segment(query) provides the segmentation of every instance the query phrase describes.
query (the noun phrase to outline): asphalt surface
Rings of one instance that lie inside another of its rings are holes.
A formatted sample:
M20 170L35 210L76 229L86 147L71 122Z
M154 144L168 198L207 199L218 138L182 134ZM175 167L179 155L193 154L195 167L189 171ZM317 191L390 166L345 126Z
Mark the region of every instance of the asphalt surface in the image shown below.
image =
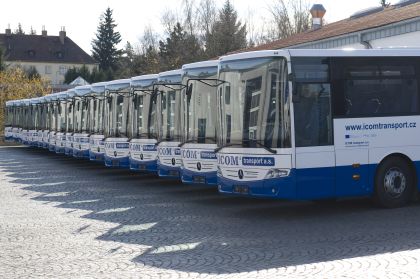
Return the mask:
M414 203L404 208L388 210L376 208L368 199L348 200L330 204L260 200L220 196L214 187L187 186L173 180L163 180L147 174L132 173L127 170L109 169L101 165L54 154L47 151L22 147L2 146L0 153L0 278L261 278L420 278L420 204Z

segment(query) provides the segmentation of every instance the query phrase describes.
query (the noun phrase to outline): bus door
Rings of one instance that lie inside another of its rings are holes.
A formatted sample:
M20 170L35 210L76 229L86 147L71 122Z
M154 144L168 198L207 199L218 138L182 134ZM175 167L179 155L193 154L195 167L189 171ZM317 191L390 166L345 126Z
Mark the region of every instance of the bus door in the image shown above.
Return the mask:
M333 95L334 125L334 138L336 157L336 193L337 197L346 197L367 195L371 190L369 175L369 144L372 134L367 131L359 130L360 126L367 120L362 117L371 114L378 110L382 101L380 97L381 85L382 81L370 80L369 76L378 72L379 67L377 58L357 57L340 57L331 59L332 74L331 79Z
M296 175L297 197L300 199L310 199L329 198L335 196L335 152L332 137L332 129L330 95L331 97L330 85L326 83L306 83L304 84L298 84L296 89L299 96L299 101L294 103L295 117L296 166Z
M293 60L294 76L295 81L293 95L295 139L296 188L297 199L317 199L330 198L335 196L335 151L333 141L331 98L331 85L329 81L329 60L326 58L315 57L315 58L300 57Z

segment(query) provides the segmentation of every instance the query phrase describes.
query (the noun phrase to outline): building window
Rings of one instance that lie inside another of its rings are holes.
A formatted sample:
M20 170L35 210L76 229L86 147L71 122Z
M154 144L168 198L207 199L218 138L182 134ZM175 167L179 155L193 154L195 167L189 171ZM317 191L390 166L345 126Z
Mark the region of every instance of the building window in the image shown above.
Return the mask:
M45 74L51 74L52 73L51 66L52 65L46 65L45 68Z
M65 66L60 66L59 68L59 72L61 75L65 75L67 72L68 68Z

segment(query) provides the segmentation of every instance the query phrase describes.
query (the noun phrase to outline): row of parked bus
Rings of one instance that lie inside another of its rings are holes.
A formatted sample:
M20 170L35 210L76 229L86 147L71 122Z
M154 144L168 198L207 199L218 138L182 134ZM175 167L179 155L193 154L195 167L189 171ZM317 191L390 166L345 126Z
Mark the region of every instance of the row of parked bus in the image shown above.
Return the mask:
M251 52L229 55L216 60L183 65L182 69L83 86L38 98L10 101L6 103L6 140L17 141L29 146L44 148L57 153L102 162L108 167L129 168L134 171L155 172L161 177L180 178L184 183L217 185L219 192L236 195L297 200L321 200L347 197L372 196L381 206L394 207L405 204L416 195L419 187L417 176L420 166L420 132L417 124L420 113L420 56L417 50L284 50Z

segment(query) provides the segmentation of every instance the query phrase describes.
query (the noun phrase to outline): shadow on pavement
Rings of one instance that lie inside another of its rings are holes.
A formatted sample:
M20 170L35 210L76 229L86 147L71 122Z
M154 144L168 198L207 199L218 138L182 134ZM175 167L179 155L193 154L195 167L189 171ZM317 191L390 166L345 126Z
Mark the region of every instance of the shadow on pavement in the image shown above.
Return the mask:
M416 249L420 249L420 207L416 204L401 209L387 210L375 208L368 199L347 200L325 205L308 202L289 202L220 196L214 187L182 185L179 181L159 179L154 175L134 173L121 169L109 169L99 164L54 154L44 150L8 147L0 149L0 168L8 173L17 187L39 193L33 200L60 203L56 206L71 210L88 210L84 218L116 223L115 227L102 234L98 239L108 241L140 245L148 248L132 260L146 265L189 272L228 274L322 262ZM77 233L82 233L88 227L79 229Z

